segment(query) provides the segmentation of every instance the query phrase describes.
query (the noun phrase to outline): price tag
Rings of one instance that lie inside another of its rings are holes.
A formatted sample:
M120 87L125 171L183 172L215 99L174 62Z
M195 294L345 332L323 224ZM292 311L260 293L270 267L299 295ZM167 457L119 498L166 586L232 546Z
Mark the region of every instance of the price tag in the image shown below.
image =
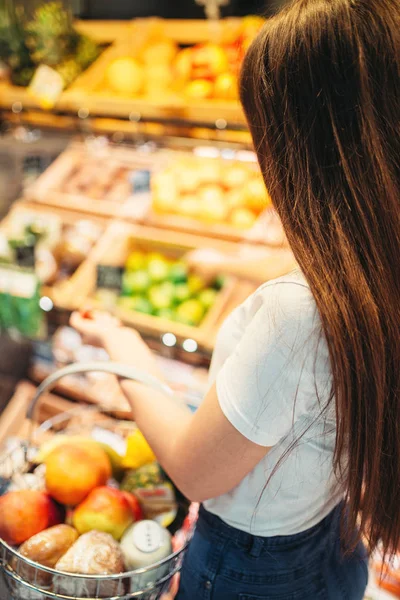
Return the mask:
M146 192L150 191L151 175L150 170L138 170L131 173L130 177L130 181L132 186L132 190L134 194Z
M33 298L36 293L38 285L38 280L35 274L11 269L6 267L0 269L0 292L10 294L11 296L28 299Z
M123 268L119 267L104 265L97 265L97 289L106 289L120 291L122 287Z
M59 73L47 65L40 65L37 69L29 86L29 91L36 99L40 106L44 109L49 109L53 108L60 96L64 88L64 81Z
M31 269L34 269L35 265L35 245L30 245L28 246L20 246L16 248L16 259L18 266Z

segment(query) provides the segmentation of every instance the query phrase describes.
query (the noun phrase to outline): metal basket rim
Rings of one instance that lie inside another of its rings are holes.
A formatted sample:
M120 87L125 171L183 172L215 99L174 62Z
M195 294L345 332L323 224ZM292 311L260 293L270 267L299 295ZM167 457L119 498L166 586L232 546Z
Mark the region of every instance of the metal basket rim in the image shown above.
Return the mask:
M101 580L115 580L122 578L137 576L148 573L158 568L180 556L188 547L190 539L186 539L184 545L178 550L169 555L163 559L146 567L130 571L126 571L115 574L96 575L72 573L57 570L40 564L24 556L10 546L0 537L0 546L17 558L31 567L38 568L42 571L57 576L68 576L76 579Z

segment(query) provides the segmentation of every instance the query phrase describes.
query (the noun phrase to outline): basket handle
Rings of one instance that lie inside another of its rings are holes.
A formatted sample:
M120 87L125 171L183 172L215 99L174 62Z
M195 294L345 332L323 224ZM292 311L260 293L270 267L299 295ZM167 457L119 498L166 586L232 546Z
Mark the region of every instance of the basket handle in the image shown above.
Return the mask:
M139 382L148 386L156 391L161 392L171 397L174 395L172 389L166 384L162 382L155 377L133 366L110 362L92 361L94 362L88 362L73 364L58 370L45 379L38 387L36 392L27 410L27 418L32 421L38 401L43 393L52 389L56 383L63 377L74 374L92 372L101 372L113 374L121 378Z

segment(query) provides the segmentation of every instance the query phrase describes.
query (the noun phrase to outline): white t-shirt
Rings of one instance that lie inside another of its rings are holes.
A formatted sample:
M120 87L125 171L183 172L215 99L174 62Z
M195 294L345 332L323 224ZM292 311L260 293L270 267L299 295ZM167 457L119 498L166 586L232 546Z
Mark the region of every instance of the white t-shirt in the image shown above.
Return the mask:
M223 412L232 425L247 438L255 443L271 448L267 455L241 483L229 493L205 502L206 509L215 514L234 527L261 536L289 535L306 530L324 518L340 500L343 494L333 472L333 460L336 424L334 402L325 411L331 393L332 379L327 344L323 335L315 301L301 271L296 271L291 274L263 285L226 320L219 333L210 374L212 383L216 379L218 399Z

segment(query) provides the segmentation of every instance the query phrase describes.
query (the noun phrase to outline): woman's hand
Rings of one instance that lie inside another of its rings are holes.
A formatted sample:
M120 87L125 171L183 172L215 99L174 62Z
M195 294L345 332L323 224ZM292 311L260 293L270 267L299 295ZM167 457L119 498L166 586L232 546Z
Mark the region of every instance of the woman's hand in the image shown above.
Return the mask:
M142 338L138 332L133 329L122 326L121 322L107 313L96 311L83 311L80 313L74 312L71 317L70 324L74 328L81 334L85 342L94 345L103 347L109 355L111 361L133 366L160 379L163 378L155 359L154 355Z

